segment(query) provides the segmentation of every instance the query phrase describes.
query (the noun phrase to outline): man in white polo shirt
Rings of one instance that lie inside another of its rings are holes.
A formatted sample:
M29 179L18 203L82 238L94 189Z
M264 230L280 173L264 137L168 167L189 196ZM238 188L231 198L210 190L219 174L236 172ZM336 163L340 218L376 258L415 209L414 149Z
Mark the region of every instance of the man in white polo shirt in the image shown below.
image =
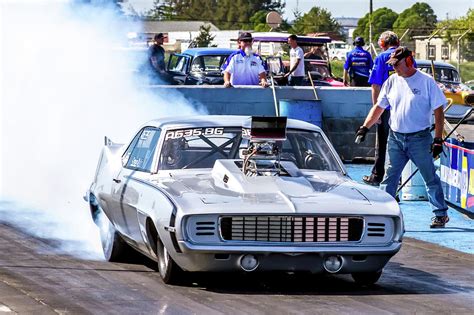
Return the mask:
M291 47L290 52L290 71L284 75L289 78L288 82L290 86L301 85L303 81L305 75L304 60L304 53L301 47L298 46L297 41L297 36L293 34L288 37L288 43Z
M231 87L235 85L260 85L264 87L268 86L266 78L266 72L262 58L252 50L252 43L253 39L251 33L245 32L238 37L239 50L228 57L226 62L222 67L224 75L224 87Z
M411 159L418 168L425 182L430 203L435 216L432 219L431 228L443 228L449 220L447 213L448 208L444 198L442 187L433 162L433 158L437 158L443 151L443 143L442 134L444 123L444 116L443 107L447 102L445 96L432 77L414 68L414 61L411 51L402 46L393 51L387 63L393 67L396 73L390 76L383 84L375 106L371 109L364 123L357 132L357 136L363 141L369 129L381 116L385 109L390 109L388 147L389 163L380 187L395 198L397 188L401 174L407 162ZM430 130L432 113L434 113L435 121L435 139L432 138Z

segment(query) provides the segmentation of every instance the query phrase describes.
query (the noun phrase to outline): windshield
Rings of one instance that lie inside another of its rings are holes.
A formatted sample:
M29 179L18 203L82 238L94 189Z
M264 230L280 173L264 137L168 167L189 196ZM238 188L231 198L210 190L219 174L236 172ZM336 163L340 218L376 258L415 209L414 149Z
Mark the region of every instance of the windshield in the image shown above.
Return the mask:
M445 81L449 82L460 83L460 78L458 72L454 69L442 67L436 67L435 65L435 80L441 82ZM431 67L421 67L418 69L425 73L432 74L432 72Z
M327 66L324 64L308 60L305 60L305 69L306 71L310 71L312 74L321 75L322 79L331 77L330 76L329 70Z
M159 170L185 169L196 168L212 168L217 159L239 159L239 149L247 148L248 140L242 138L242 128L211 128L197 128L189 129L171 130L166 133L159 160ZM294 162L300 169L306 169L330 171L342 171L335 157L321 134L318 132L288 129L287 132L287 138L282 145L282 149L281 160Z
M228 55L217 55L215 56L200 56L195 58L192 63L191 70L191 71L198 72L214 72L220 74L220 68L225 61L227 59Z

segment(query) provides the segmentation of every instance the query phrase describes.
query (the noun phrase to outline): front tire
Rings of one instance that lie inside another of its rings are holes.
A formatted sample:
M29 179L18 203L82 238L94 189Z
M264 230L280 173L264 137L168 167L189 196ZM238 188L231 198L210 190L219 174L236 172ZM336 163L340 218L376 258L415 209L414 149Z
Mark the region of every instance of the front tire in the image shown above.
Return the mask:
M179 283L182 279L183 271L174 261L169 254L166 248L158 236L157 246L158 269L160 276L165 284L175 284Z
M372 272L352 273L351 275L354 281L358 284L364 286L369 286L375 284L380 278L382 274L382 270L374 272Z

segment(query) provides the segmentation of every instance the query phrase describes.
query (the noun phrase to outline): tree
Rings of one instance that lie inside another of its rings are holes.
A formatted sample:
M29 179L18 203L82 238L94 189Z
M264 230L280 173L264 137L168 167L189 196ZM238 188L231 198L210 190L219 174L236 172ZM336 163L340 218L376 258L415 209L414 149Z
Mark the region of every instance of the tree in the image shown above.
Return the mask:
M195 37L193 41L194 43L194 47L216 47L216 45L210 45L210 44L215 37L210 34L211 25L201 25L200 28L200 32L196 38Z
M295 20L292 30L293 33L302 35L303 34L322 32L334 33L342 37L344 37L342 30L342 26L332 17L330 12L325 9L318 7L313 7L310 11L304 14Z
M250 17L250 23L248 29L251 29L258 32L266 32L271 30L271 27L267 25L266 18L267 14L271 11L260 10ZM290 26L286 20L283 20L277 28L273 29L275 31L283 31L287 30L291 27Z
M441 22L437 24L437 27L440 28L446 27L446 30L442 34L445 40L451 44L456 44L459 36L467 30L471 29L471 32L461 39L461 57L470 61L474 60L474 9L469 9L466 15L457 19L447 20Z
M169 20L173 18L174 13L173 8L171 4L171 1L168 1L154 0L153 5L151 9L144 13L144 18L148 19L149 20Z
M398 14L389 8L384 7L373 11L372 16L372 38L371 42L376 42L380 36L381 33L387 30L393 30L393 23L398 19ZM358 22L357 28L354 30L353 37L361 36L365 38L368 43L369 41L369 12L363 17Z
M260 11L269 11L273 10L281 13L284 7L284 2L281 0L155 0L153 4L153 8L145 14L145 18L160 20L164 19L183 20L189 21L192 20L210 21L218 27L224 29L245 29L252 28L253 24L249 19Z
M266 17L268 13L268 12L264 10L261 10L257 12L251 17L250 16L250 21L251 29L258 32L265 32L270 31L271 28L267 25L266 21Z
M417 2L411 7L405 10L400 14L395 22L394 21L393 28L397 33L402 34L408 29L410 29L410 36L428 35L431 34L436 27L437 17L434 13L433 9L427 3L423 3Z

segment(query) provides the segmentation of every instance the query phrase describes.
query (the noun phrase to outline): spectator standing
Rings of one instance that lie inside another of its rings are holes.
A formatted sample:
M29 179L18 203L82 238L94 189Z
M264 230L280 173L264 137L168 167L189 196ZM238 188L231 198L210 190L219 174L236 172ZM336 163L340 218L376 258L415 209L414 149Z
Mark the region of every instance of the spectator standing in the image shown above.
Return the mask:
M369 84L371 84L372 90L372 104L375 105L377 101L382 85L388 78L390 74L394 73L394 69L391 65L386 63L391 55L399 45L399 41L398 37L394 32L386 31L381 34L378 41L379 47L384 51L376 57L369 79ZM375 162L370 175L363 176L363 181L367 184L378 186L380 184L385 172L385 161L387 142L389 127L388 123L391 111L387 110L382 115L379 122L377 122L377 129L376 133L377 139L375 149Z
M370 86L368 82L370 72L373 66L373 61L371 56L369 52L363 49L365 42L362 37L356 37L354 42L355 48L347 54L347 57L344 66L343 82L346 86L348 81L348 76L350 76L350 82L351 86L366 87Z
M222 67L224 75L224 87L230 87L234 85L260 85L264 87L268 86L266 78L266 72L263 60L259 55L253 52L252 47L253 39L251 33L245 32L238 37L239 50L228 57L225 63Z
M314 46L312 47L311 47L310 51L304 54L304 59L323 60L324 60L323 56L323 52L322 52L320 47Z
M159 33L154 36L154 40L153 44L149 47L148 52L148 58L150 67L155 75L157 75L162 78L166 75L165 58L165 51L162 46L165 38L166 37L163 33Z
M426 184L430 204L435 215L432 219L431 228L443 228L449 220L447 213L447 208L440 180L436 173L433 158L437 158L443 151L443 143L442 134L444 123L444 115L443 108L447 103L446 97L431 76L416 69L412 52L405 47L399 47L392 53L387 63L394 67L396 73L388 78L382 87L375 106L373 106L364 123L358 130L357 134L362 142L368 130L383 114L386 109L392 111L389 123L390 128L388 140L388 168L380 187L395 198L396 192L401 175L406 163L410 160L417 166ZM435 137L433 140L430 130L432 112L435 116Z
M288 78L289 85L292 86L301 85L303 81L305 75L304 60L304 52L301 47L298 46L297 41L297 36L293 34L288 37L288 43L291 47L290 52L290 71L283 76Z

